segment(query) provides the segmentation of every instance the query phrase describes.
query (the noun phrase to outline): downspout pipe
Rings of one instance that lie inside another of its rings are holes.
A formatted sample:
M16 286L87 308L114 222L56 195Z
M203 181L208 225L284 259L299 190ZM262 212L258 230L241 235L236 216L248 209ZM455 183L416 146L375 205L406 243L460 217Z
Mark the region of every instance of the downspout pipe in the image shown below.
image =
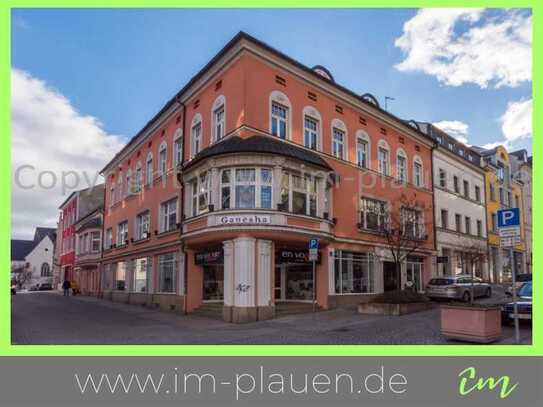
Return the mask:
M184 266L183 273L184 277L183 282L183 313L188 315L188 262L186 249L183 242L182 248L182 252L184 257ZM185 148L184 148L186 136L185 128L186 122L186 107L184 103L180 101L180 97L176 95L176 101L182 108L182 117L183 141L181 162L177 166L182 166L185 161ZM182 181L182 177L178 169L176 168L177 180L180 185L180 219L182 224L184 217L184 205L185 207L184 198L185 195L184 190L184 185ZM181 227L180 234L184 233L183 232Z
M431 149L431 178L430 176L431 182L432 199L433 209L432 213L433 217L433 227L434 245L434 249L437 253L437 224L436 201L434 187L434 158L435 150L439 147L436 141L432 136L433 142ZM436 271L439 273L437 261L437 254L436 257ZM430 127L430 131L433 137L433 129L434 128Z

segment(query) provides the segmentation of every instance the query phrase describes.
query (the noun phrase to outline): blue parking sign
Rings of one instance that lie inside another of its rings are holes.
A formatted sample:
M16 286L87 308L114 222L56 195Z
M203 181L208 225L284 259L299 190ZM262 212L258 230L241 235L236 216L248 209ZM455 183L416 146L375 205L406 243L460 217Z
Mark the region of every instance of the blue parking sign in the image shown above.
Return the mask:
M506 209L498 210L497 214L498 222L498 227L500 228L505 227L520 226L520 215L519 208L512 208L510 209Z
M310 239L309 244L309 249L318 249L318 239Z

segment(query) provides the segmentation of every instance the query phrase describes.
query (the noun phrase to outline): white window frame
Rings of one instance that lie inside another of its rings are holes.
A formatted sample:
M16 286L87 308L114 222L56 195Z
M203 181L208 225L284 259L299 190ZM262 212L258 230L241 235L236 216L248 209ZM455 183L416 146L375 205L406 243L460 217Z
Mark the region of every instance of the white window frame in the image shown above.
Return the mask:
M305 147L317 151L322 151L322 120L320 112L312 106L305 106L302 113L303 133L303 143ZM314 149L309 146L306 139L306 130L315 135L316 141L316 145ZM316 123L316 130L306 129L306 118Z
M164 140L160 145L158 149L158 167L159 177L161 177L166 176L167 172L167 144Z
M362 229L377 232L381 231L384 227L388 221L388 202L381 200L364 196L360 200L360 225ZM377 216L377 229L375 229L368 227L368 215L370 214ZM380 207L380 211L371 210L375 207Z
M149 152L146 159L146 175L145 173L146 179L146 185L151 186L152 186L154 177L153 159L153 155L152 152Z
M376 288L377 266L379 263L372 253L354 252L341 250L337 250L331 258L334 272L332 284L334 295L362 295L375 294ZM348 270L353 267L353 262L362 263L366 263L368 274L367 286L369 288L367 292L349 291L345 292L343 289L343 266L347 263L348 269L346 274L349 276L354 274ZM336 276L338 276L339 284L339 291L336 286ZM357 258L352 255L357 255L361 258Z
M271 134L276 137L281 139L288 140L289 138L288 129L288 125L290 112L288 107L274 101L272 104L272 109L270 113L271 117ZM281 128L283 123L285 132L284 137L281 137ZM284 116L274 113L274 111L280 111L284 112ZM274 134L274 122L275 124L277 134Z
M123 197L124 185L123 178L123 174L121 170L118 175L117 186L117 202L118 202L122 201Z
M286 175L288 178L288 212L290 213L315 217L319 214L319 183L323 181L319 177L314 177L303 174L299 174L288 171L283 171L282 178ZM304 214L293 211L293 192L296 191L305 194L306 210ZM302 178L306 188L295 188L293 180L294 176ZM315 201L315 213L311 215L311 198L313 197ZM315 184L315 190L311 192L311 185ZM282 183L282 179L277 181Z
M445 169L439 168L438 171L438 185L442 188L446 188L447 186L447 173ZM444 181L443 184L445 185L442 185L442 181ZM443 178L442 176L443 173Z
M371 146L370 139L367 133L362 130L358 130L356 134L356 155L357 165L362 168L371 169ZM361 141L365 146L365 165L361 165L360 161L360 155L361 157L359 145L361 144Z
M377 156L378 160L378 172L382 175L386 176L390 176L390 149L388 145L385 140L380 140L378 144ZM386 159L384 163L381 159L381 151L387 152L386 153Z
M269 115L269 133L273 135L272 128L273 130L273 120L274 116L272 113L274 104L277 104L286 109L286 121L285 132L286 130L285 140L291 140L292 134L292 105L289 99L285 94L277 90L275 90L270 93L269 100L269 105L268 109Z
M191 160L195 156L201 151L202 147L202 123L201 114L196 114L191 123L191 129L190 127L191 136L190 134L191 140L191 152L190 156Z
M413 184L417 187L421 188L424 187L424 168L423 163L419 156L415 156L413 160ZM417 174L417 168L421 169L419 174Z
M99 252L100 251L101 243L101 232L99 231L93 231L91 232L90 233L90 252L95 253ZM97 241L97 245L95 250L94 245Z
M125 221L119 222L117 226L117 246L125 246L128 239L128 223L125 219Z
M112 247L113 243L113 228L107 228L105 232L106 233L104 241L104 249L109 249Z
M183 131L180 127L175 132L173 136L173 158L174 168L176 168L183 160Z
M178 200L176 196L174 198L161 202L159 209L159 217L160 233L164 233L169 232L176 230L178 221ZM175 222L173 226L169 224L170 219L169 218L173 213L171 210L172 206L175 210ZM168 223L168 225L165 224Z
M408 179L408 163L407 156L404 150L400 148L400 149L397 150L396 157L396 174L397 180L401 183L407 183ZM403 168L400 168L401 159L403 159Z
M211 127L212 141L216 142L222 139L226 134L226 99L223 94L217 97L212 105L211 112ZM217 113L222 110L222 117L219 122L217 118Z
M135 239L136 241L145 239L150 237L150 210L144 210L136 215L135 222ZM143 221L145 214L147 219L146 221ZM146 225L146 231L144 230Z
M132 194L132 170L129 168L127 171L126 176L125 195L126 196L128 196Z
M139 160L138 162L135 169L135 178L133 188L133 192L137 193L141 192L142 187L143 183L142 166L141 162Z
M415 221L416 222L411 222L413 229L409 236L416 238L414 239L419 239L423 237L425 233L424 220L424 213L422 209L417 208L405 207L400 208L401 214L401 222L404 233L406 232L406 221L409 220L404 218L404 213L409 212L413 212L417 215ZM417 225L418 227L418 233L417 233Z
M331 123L331 155L337 158L344 160L348 160L348 134L347 127L344 122L338 119L334 119ZM336 138L336 131L343 133L343 139L341 144ZM336 155L336 145L342 144L342 151L341 156Z

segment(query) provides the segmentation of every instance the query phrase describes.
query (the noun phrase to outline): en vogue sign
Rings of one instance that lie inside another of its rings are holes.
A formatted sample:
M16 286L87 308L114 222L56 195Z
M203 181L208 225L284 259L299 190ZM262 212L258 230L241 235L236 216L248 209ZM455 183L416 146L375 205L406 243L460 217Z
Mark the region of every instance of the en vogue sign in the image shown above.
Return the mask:
M217 216L217 225L271 225L271 215L247 214L237 214L235 215L231 215Z

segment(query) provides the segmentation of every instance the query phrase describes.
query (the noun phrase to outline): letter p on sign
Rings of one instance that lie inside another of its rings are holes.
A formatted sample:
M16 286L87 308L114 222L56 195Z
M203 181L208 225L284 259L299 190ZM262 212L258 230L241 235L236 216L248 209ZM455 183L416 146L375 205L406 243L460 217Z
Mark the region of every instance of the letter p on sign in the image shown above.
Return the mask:
M509 209L504 209L497 212L498 224L498 228L515 226L520 226L520 217L519 208L513 208Z

